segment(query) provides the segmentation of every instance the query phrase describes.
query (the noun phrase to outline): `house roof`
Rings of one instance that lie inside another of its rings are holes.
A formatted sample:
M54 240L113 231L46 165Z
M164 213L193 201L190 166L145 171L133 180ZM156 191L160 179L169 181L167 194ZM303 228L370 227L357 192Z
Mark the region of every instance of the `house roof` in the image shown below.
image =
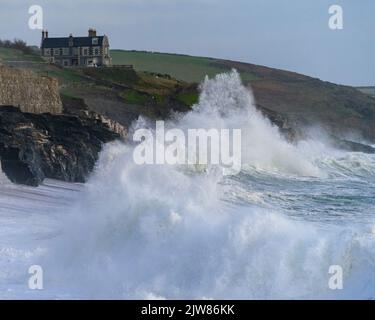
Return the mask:
M73 37L73 46L76 47L85 47L98 46L102 46L103 44L104 36L96 36L98 37ZM70 37L62 37L60 38L47 38L43 39L42 44L42 48L54 48L69 47L69 41ZM93 44L92 40L93 38L97 38L98 39L98 43L97 44Z

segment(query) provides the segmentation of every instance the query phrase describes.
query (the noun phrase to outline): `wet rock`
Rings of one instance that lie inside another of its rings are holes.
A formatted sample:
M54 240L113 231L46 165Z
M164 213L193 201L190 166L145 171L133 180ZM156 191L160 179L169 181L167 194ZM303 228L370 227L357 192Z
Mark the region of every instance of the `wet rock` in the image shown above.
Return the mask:
M73 182L85 182L89 174L93 170L103 143L118 139L123 139L125 135L125 130L115 130L99 116L95 117L91 114L89 116L40 114L23 113L16 107L3 105L0 109L0 153L2 170L12 182L22 184L37 186L46 178L50 178Z

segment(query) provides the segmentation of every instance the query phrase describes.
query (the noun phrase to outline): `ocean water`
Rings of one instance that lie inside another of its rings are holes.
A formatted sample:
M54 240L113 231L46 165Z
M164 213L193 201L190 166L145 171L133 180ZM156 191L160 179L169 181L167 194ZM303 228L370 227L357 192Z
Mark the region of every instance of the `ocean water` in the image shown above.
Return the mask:
M240 128L242 132L242 171L235 175L224 175L221 166L187 167L164 165L136 165L132 158L134 146L118 142L106 144L94 172L86 184L72 184L48 180L38 188L12 185L2 174L0 186L0 298L45 299L85 298L146 299L315 299L371 299L375 297L375 155L337 151L321 138L306 140L293 145L285 141L276 128L256 110L251 92L242 86L239 76L235 71L204 80L200 100L193 111L165 124L171 128ZM44 290L29 290L28 285L28 267L39 264L43 269ZM331 290L328 285L330 265L340 265L343 271L343 290ZM147 120L139 119L133 129L147 125Z

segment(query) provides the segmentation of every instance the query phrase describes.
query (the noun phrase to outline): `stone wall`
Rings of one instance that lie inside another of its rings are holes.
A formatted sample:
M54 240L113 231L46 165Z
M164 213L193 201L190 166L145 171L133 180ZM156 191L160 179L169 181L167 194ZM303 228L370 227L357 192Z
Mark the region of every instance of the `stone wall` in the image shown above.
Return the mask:
M19 106L22 112L39 113L50 113L55 114L62 113L62 103L60 99L58 84L57 80L53 78L43 76L39 76L28 70L18 69L0 65L0 105L8 105Z

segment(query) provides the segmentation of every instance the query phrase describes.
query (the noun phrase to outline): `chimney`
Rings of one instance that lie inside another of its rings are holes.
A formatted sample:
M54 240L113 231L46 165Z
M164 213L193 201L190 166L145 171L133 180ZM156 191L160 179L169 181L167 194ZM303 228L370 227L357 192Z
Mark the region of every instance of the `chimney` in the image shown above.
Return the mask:
M42 34L41 45L41 49L43 47L43 43L44 41L48 36L48 32L44 30L42 30Z
M69 46L72 47L74 43L73 36L71 33L69 36Z
M88 32L88 36L91 37L96 37L97 36L96 33L96 29L92 28L90 28Z

